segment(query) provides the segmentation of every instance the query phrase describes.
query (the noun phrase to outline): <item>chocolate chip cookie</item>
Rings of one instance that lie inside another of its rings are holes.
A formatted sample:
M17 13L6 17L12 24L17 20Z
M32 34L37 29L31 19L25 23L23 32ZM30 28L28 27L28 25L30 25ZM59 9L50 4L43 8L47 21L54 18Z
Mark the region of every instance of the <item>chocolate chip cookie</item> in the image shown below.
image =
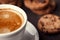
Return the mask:
M46 32L51 33L55 33L60 31L60 16L59 16L52 14L47 14L43 16L39 19L38 24L38 29L43 32L48 33Z

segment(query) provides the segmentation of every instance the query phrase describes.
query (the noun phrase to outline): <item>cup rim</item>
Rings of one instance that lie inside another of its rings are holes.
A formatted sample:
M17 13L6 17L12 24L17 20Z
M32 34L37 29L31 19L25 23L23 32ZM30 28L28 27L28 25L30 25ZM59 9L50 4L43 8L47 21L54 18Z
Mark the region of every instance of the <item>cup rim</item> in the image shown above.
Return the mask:
M21 30L23 29L27 21L27 16L25 12L23 9L21 9L20 7L14 5L11 5L11 4L0 4L0 9L2 7L3 8L4 7L4 8L10 8L15 10L14 8L18 8L16 9L17 11L20 10L19 12L22 12L23 14L22 14L24 16L24 21L23 24L21 25L21 27L18 28L18 29L14 30L15 31L9 32L9 33L3 33L3 34L0 34L0 36L4 37L3 36L8 36L8 35L12 35L20 31ZM12 8L12 7L14 7ZM18 10L17 9L18 9Z

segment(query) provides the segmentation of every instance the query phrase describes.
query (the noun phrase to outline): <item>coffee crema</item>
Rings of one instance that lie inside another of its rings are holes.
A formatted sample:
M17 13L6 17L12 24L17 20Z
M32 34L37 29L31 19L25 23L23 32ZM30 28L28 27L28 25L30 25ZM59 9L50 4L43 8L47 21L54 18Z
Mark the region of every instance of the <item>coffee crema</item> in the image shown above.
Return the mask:
M0 8L0 33L6 33L11 32L18 29L19 28L20 28L22 24L22 20L20 16L18 15L17 14L17 13L10 11L2 9L2 11Z

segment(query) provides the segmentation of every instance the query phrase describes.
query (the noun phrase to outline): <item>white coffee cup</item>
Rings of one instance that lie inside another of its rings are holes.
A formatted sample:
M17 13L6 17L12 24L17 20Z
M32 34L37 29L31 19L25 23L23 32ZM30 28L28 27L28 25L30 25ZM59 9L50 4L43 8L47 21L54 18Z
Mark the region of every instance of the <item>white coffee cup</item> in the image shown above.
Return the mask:
M0 4L0 10L1 8L5 9L3 8L8 8L18 11L16 12L20 12L16 14L20 15L23 21L22 25L21 26L21 27L14 31L7 33L0 34L0 40L21 40L22 36L23 37L26 25L27 20L27 16L25 12L19 7L13 5L7 4Z

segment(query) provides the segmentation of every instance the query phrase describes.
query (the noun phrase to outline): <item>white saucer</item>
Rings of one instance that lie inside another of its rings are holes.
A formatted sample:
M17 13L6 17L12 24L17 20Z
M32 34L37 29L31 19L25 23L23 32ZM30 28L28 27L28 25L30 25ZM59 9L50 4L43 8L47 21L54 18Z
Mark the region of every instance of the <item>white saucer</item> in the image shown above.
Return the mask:
M26 27L24 35L25 36L21 39L24 40L39 40L39 36L37 31L35 27L28 21Z

